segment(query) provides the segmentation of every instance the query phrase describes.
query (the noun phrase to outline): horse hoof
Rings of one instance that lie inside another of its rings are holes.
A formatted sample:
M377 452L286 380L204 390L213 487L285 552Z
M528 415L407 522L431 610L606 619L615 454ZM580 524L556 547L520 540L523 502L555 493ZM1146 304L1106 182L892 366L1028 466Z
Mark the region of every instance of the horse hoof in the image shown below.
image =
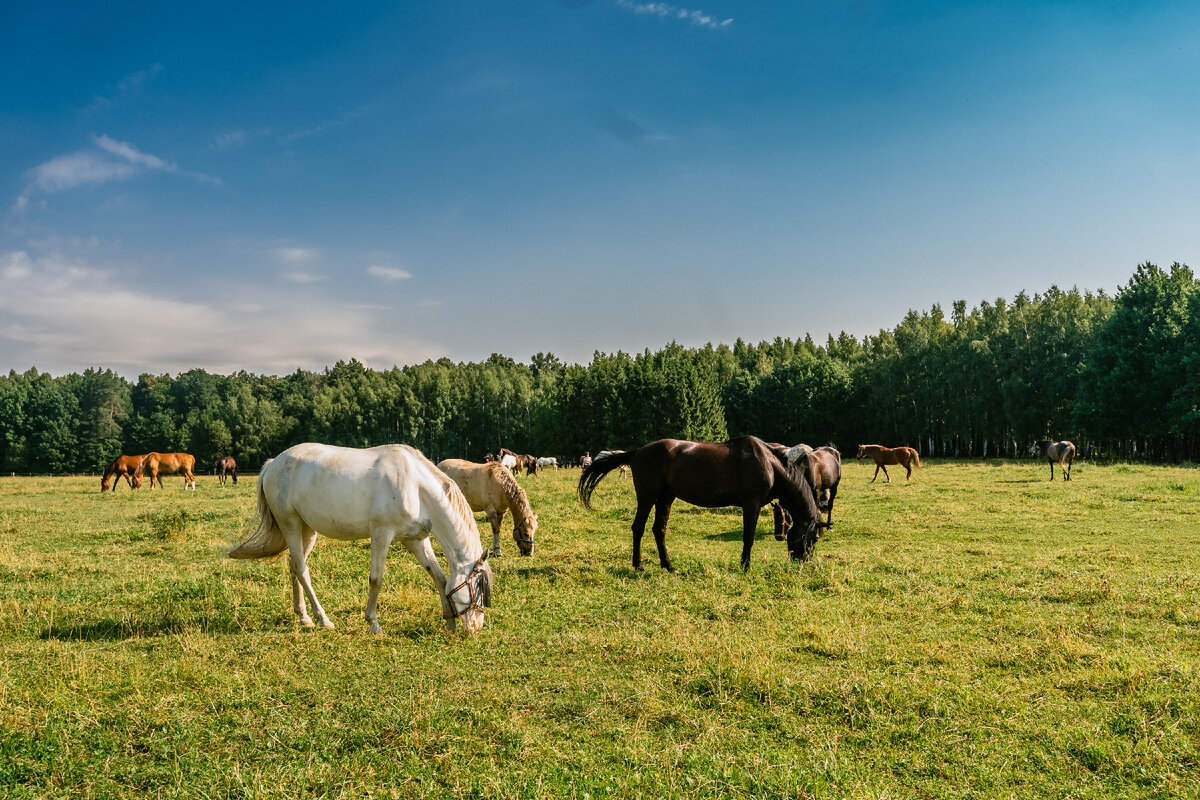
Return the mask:
M327 619L322 621L322 627L326 630L334 630L336 625Z
M502 554L501 549L497 548L492 551L492 557L498 558L502 557Z
M301 618L299 621L302 626L306 628L314 628L314 622L309 618Z

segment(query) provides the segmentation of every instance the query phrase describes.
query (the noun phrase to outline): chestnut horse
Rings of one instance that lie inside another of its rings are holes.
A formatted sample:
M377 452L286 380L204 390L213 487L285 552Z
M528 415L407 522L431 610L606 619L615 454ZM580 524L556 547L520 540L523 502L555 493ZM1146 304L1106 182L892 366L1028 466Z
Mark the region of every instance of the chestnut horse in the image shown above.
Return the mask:
M219 483L224 484L226 481L227 474L231 475L233 484L237 484L238 480L237 465L236 460L231 456L225 456L220 458L213 464L213 471L218 475Z
M505 511L512 511L514 524L513 537L522 556L532 556L534 547L534 538L537 527L537 516L533 513L526 494L508 469L495 461L481 464L459 459L446 459L437 464L438 469L447 474L460 488L473 512L485 512L491 525L493 534L492 557L502 557L499 534Z
M876 467L872 482L876 480L881 468L890 483L890 477L885 466L900 464L906 468L906 479L910 478L914 465L917 469L922 469L917 451L909 447L890 448L871 444L863 445L858 446L857 461L867 457L874 459Z
M115 475L118 482L121 477L125 478L130 488L137 488L138 484L134 483L132 477L139 463L144 457L143 455L129 456L121 455L106 468L102 478L101 487L101 492L108 491ZM116 484L112 484L112 489L115 493Z
M1051 481L1054 479L1054 465L1057 461L1062 472L1064 480L1070 480L1070 472L1076 452L1074 444L1069 441L1054 442L1047 440L1040 440L1031 445L1029 452L1030 456L1040 453L1049 460Z
M678 498L697 506L712 508L740 505L743 515L741 566L748 568L760 509L774 499L799 523L788 534L788 550L793 559L808 560L818 537L817 527L824 527L811 485L803 471L791 471L758 437L744 436L721 443L709 443L662 439L628 451L603 453L583 469L578 486L579 498L588 509L593 491L605 475L625 464L631 465L637 504L633 525L633 568L641 572L641 541L651 508L655 511L653 530L662 569L675 571L665 547L665 535L672 503Z
M140 486L143 474L148 472L150 476L150 489L154 489L154 484L157 479L159 488L163 488L161 475L183 474L185 490L197 488L193 471L195 460L194 456L186 453L162 453L152 452L143 457L136 468L133 478L135 486Z

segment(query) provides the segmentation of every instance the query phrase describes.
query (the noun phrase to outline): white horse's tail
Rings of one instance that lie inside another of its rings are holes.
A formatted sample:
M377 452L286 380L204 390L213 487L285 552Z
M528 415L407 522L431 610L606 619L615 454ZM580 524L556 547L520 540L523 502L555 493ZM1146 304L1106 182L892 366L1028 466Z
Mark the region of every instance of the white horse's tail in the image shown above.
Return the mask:
M257 489L258 520L248 525L244 533L249 532L249 536L245 540L228 551L227 557L237 559L257 559L275 556L287 549L287 545L266 501L262 478L260 474Z

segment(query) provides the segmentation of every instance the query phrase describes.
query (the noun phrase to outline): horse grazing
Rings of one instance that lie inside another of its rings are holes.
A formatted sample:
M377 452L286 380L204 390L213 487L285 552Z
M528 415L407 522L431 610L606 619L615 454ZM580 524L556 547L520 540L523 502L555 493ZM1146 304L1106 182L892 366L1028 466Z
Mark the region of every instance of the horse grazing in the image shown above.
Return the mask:
M832 509L841 479L841 456L836 446L831 443L815 449L803 444L791 448L769 445L778 457L782 449L783 460L792 472L799 470L803 472L814 491L818 506L827 513L825 529L832 528ZM792 522L790 518L777 503L772 503L775 525L775 539L784 540Z
M143 474L148 472L150 476L150 489L154 488L155 481L157 480L159 488L163 488L162 475L184 474L184 489L196 489L196 481L193 471L195 463L195 457L186 453L162 453L152 452L143 457L136 468L133 478L135 486L140 486Z
M225 456L217 459L213 466L213 470L217 475L220 483L225 485L227 474L231 475L233 484L237 484L238 480L237 465L236 460L231 456Z
M114 493L121 477L125 478L131 490L138 487L133 481L133 475L138 465L144 456L140 455L132 456L121 455L109 464L102 477L101 486L101 492L107 491L111 486ZM114 479L118 483L113 483Z
M447 630L454 631L459 619L469 634L481 630L495 580L469 506L458 486L418 451L406 445L387 445L366 449L343 448L307 442L289 448L262 469L258 483L258 522L250 536L227 553L233 559L258 559L289 551L294 609L302 626L313 627L304 599L311 605L317 622L327 629L335 628L314 594L306 561L318 534L341 540L370 539L369 591L365 614L372 633L382 633L377 620L377 601L385 572L387 552L397 537L432 577L437 586ZM448 574L442 570L428 539L436 538L447 561Z
M890 478L885 466L900 464L906 468L906 480L910 479L913 467L923 469L919 460L919 455L915 449L908 447L890 448L872 444L858 445L857 460L861 460L868 457L874 460L876 467L872 482L876 480L879 472L882 468L888 483Z
M817 527L824 527L812 488L803 472L792 472L760 439L749 435L717 444L663 439L629 451L602 453L582 471L577 490L583 505L590 509L591 494L605 475L624 464L631 465L637 504L633 525L633 568L641 572L641 541L651 508L655 511L653 530L662 568L675 571L665 548L665 535L672 503L677 498L701 507L741 506L743 513L743 542L741 565L748 569L760 509L774 499L799 523L788 532L788 549L793 559L808 560L818 537Z
M447 459L438 463L437 467L451 478L460 488L473 512L485 512L491 525L493 534L492 557L502 557L499 536L503 517L506 511L512 511L514 524L513 537L522 556L532 556L538 519L532 511L526 494L508 469L495 462L479 464L459 459Z
M1070 480L1070 474L1076 452L1075 445L1069 441L1063 441L1055 442L1047 440L1039 440L1030 446L1029 455L1035 455L1040 453L1050 461L1050 479L1054 480L1054 465L1056 461L1062 471L1064 480Z

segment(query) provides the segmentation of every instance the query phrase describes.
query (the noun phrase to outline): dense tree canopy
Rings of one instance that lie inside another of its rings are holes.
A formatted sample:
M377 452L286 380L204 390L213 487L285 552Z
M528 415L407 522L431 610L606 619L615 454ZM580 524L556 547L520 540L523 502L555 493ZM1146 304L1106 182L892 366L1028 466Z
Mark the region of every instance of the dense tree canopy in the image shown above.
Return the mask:
M351 358L317 373L300 371L282 377L239 373L223 376L196 369L175 376L142 374L134 384L100 367L57 378L34 368L0 377L0 468L18 472L95 472L121 453L183 450L195 454L202 470L221 455L232 455L250 470L295 442L316 441L359 447L391 442L411 443L435 460L453 456L478 460L501 447L521 452L575 458L585 450L624 449L661 437L714 440L750 433L785 444L836 442L844 451L866 442L917 447L925 455L965 457L1014 456L1037 437L1072 438L1085 454L1172 461L1195 460L1200 446L1200 290L1190 268L1176 263L1166 270L1146 262L1113 297L1057 288L969 308L956 301L948 318L941 307L909 312L896 327L859 340L844 333L818 346L809 337L689 349L673 342L656 352L595 354L588 365L564 364L551 353L537 353L527 365L497 354L481 363L454 363L446 359L377 372Z

